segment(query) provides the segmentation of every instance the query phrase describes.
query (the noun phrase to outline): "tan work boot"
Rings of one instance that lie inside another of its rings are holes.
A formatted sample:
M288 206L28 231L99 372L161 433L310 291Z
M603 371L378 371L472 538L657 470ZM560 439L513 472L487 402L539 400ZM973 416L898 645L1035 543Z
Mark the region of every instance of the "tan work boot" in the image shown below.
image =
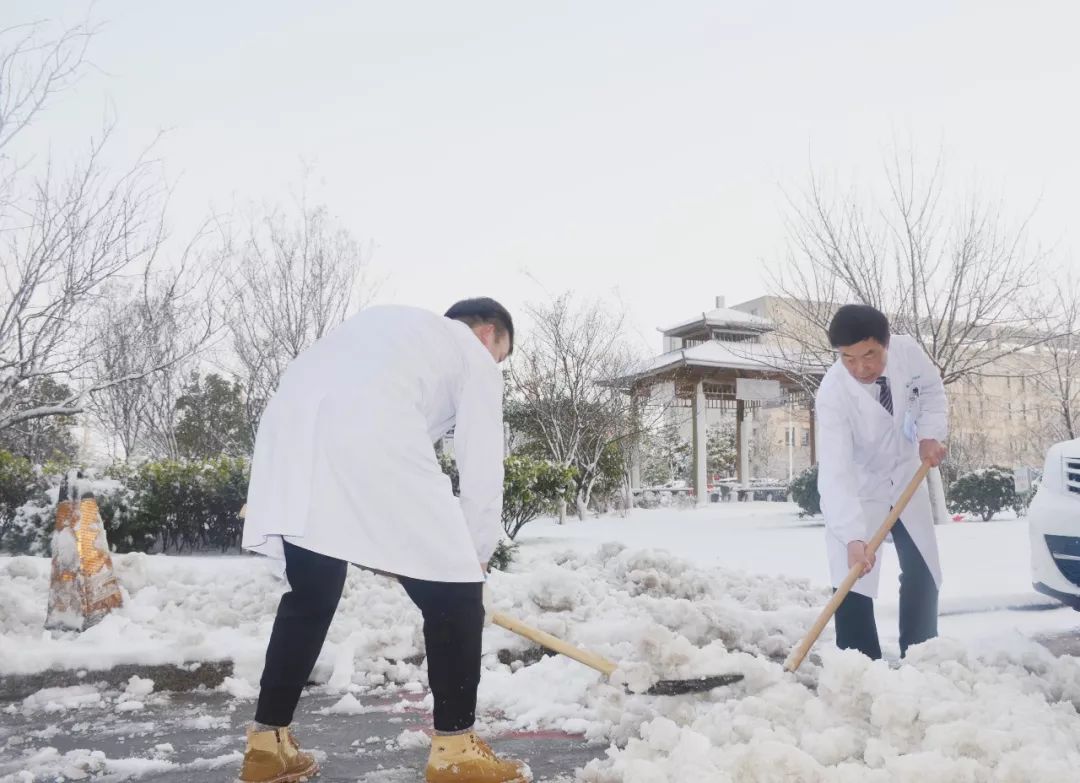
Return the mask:
M530 770L523 762L510 759L500 759L487 744L471 731L463 734L451 735L436 735L432 737L431 751L426 771L426 783L526 783L532 779Z
M314 757L301 751L290 729L285 728L263 731L255 731L249 727L247 734L247 746L238 783L300 783L318 774L319 767Z

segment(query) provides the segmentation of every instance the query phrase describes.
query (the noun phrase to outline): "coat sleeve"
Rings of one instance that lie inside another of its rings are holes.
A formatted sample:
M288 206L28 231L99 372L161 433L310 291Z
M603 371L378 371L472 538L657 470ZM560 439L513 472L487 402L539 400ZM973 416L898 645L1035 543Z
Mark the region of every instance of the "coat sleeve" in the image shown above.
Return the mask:
M944 442L948 435L948 405L946 392L938 369L922 347L915 343L913 348L916 356L914 364L919 374L928 380L919 386L920 407L916 425L918 439L932 439Z
M845 544L858 540L866 540L867 535L864 513L855 481L854 458L854 441L849 418L839 401L832 394L819 392L816 403L817 426L818 487L827 531Z
M480 562L488 562L501 536L504 466L504 456L502 403L503 387L501 374L496 366L488 367L470 367L458 404L454 436L454 449L460 477L460 503Z

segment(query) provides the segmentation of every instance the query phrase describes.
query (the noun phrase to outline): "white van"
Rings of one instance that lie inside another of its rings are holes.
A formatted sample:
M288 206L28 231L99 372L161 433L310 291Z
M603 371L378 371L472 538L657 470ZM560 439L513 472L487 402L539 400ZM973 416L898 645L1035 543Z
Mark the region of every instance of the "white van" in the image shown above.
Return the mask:
M1032 576L1035 589L1076 609L1080 609L1080 439L1055 444L1048 451L1041 483L1029 508L1029 527L1031 542Z

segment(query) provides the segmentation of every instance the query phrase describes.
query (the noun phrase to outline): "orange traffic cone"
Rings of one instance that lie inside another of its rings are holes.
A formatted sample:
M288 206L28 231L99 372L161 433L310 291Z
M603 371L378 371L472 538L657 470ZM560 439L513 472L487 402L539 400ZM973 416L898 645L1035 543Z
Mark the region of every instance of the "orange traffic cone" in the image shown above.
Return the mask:
M92 492L75 477L66 477L61 484L52 543L53 558L46 628L82 631L94 625L113 609L122 606L122 596L114 574L105 531L96 500Z

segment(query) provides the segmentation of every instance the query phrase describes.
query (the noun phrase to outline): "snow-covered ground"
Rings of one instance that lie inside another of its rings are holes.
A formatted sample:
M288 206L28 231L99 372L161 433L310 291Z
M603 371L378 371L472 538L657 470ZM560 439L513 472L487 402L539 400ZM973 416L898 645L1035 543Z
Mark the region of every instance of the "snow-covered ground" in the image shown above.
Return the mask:
M484 730L555 729L613 743L608 755L578 773L591 783L686 781L1037 781L1071 779L1080 762L1080 665L1072 657L1056 658L1030 637L1077 627L1073 611L981 611L1046 602L1031 591L1025 523L962 523L939 529L945 575L941 639L916 648L902 666L833 650L829 630L797 677L783 673L781 663L826 600L823 531L816 522L798 520L790 505L721 504L693 511L657 510L566 524L540 520L524 530L519 560L509 573L491 576L498 609L624 664L615 677L637 687L651 679L742 671L745 682L709 694L678 697L635 695L566 657L546 657L527 666L515 658L530 645L498 627L489 628L480 702ZM37 672L54 666L100 668L119 663L155 663L234 659L236 675L223 686L245 711L254 692L280 587L261 560L252 558L116 556L126 607L83 635L43 633L48 560L0 557L0 675ZM422 689L423 668L409 661L422 652L419 616L395 582L352 568L343 600L315 674L327 692L340 694L339 713L363 709L356 697ZM32 763L54 775L56 759L40 744L0 747L0 781L27 781L15 774ZM74 709L101 698L82 687L32 696L7 708L13 715ZM884 642L895 648L895 594L885 588L878 617ZM148 697L138 681L109 702L113 709L137 712ZM139 765L99 759L97 769L117 780ZM885 564L896 573L891 550Z
M587 547L614 539L633 549L659 547L702 566L713 566L806 579L813 584L828 583L823 524L820 517L800 520L795 505L776 503L722 503L701 509L673 510L636 510L626 518L611 516L579 522L574 518L561 527L553 520L539 520L524 529L520 539L530 547ZM1048 611L997 611L993 610L1053 607L1056 603L1032 589L1028 524L1008 513L991 522L972 521L956 522L937 528L944 579L941 594L940 633L972 640L1020 631L1033 634L1080 630L1080 614L1065 608ZM897 608L899 567L894 548L887 542L880 553L883 569L877 615L883 644L898 656Z

